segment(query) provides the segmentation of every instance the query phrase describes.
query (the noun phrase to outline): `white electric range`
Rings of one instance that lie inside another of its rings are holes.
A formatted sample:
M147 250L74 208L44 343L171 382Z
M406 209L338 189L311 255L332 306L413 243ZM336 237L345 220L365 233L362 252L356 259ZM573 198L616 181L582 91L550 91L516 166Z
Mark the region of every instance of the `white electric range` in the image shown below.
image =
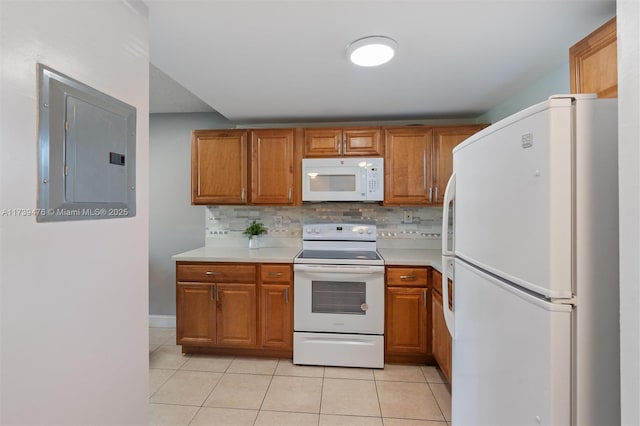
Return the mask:
M293 364L378 368L384 368L384 261L378 253L376 246L376 226L367 224L332 224L324 223L303 226L303 250L294 260L294 341Z

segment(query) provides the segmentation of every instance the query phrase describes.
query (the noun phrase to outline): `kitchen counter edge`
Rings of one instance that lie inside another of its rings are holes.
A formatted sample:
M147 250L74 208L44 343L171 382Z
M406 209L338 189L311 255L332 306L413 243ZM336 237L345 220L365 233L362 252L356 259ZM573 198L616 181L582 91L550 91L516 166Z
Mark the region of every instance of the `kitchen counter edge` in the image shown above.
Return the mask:
M233 247L224 248L218 247L202 247L172 256L172 261L183 262L223 262L246 263L293 263L293 259L301 250L296 247L276 247L252 249L247 248Z
M301 250L296 247L268 247L256 249L233 247L228 248L212 247L203 247L171 256L173 261L182 262L226 262L249 263L293 263L293 259ZM409 249L381 248L377 250L384 260L385 266L430 266L442 273L441 258L441 251L430 249Z

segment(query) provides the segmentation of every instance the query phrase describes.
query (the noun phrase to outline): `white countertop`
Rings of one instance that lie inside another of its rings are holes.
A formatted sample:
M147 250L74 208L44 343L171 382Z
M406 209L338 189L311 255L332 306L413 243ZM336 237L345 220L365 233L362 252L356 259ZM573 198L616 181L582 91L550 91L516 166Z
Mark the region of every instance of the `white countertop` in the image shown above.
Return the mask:
M408 249L386 248L377 249L384 260L385 265L408 266L431 266L441 272L442 272L441 262L442 264L441 250L429 249Z
M172 260L177 261L216 262L236 262L259 263L292 263L294 257L299 253L300 249L296 247L264 247L256 249L252 249L241 247L208 247L207 246L185 252L172 256Z
M212 247L206 246L172 256L172 260L177 261L210 262L236 262L259 263L291 263L300 250L296 247L263 247L256 249L252 249L241 247ZM442 273L441 260L441 251L433 249L412 249L382 248L377 250L383 258L385 265L406 266L432 266Z

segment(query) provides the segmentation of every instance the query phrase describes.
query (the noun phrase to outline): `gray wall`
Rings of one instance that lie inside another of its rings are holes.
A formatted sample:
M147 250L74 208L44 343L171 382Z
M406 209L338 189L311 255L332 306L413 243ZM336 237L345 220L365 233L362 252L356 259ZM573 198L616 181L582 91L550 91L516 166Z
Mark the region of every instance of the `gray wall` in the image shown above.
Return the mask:
M218 113L191 113L189 114L151 114L149 122L150 158L150 169L149 200L150 206L149 231L149 315L175 315L175 268L170 256L178 253L204 246L205 238L204 226L205 220L205 206L191 206L190 193L190 181L191 129L232 128L236 126Z

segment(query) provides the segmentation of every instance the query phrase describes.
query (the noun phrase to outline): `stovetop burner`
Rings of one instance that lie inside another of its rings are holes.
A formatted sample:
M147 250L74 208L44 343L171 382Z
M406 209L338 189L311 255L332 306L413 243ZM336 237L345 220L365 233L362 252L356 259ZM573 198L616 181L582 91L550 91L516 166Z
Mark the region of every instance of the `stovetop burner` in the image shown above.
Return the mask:
M385 263L377 252L376 239L376 226L372 224L338 224L325 223L305 225L303 229L302 252L294 259L294 263L352 265L381 265Z
M303 250L297 257L301 259L317 259L340 260L381 260L380 256L374 251L348 251L326 250Z

